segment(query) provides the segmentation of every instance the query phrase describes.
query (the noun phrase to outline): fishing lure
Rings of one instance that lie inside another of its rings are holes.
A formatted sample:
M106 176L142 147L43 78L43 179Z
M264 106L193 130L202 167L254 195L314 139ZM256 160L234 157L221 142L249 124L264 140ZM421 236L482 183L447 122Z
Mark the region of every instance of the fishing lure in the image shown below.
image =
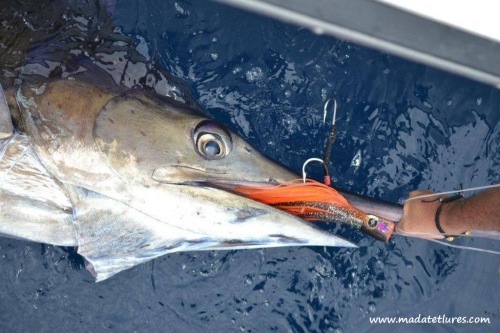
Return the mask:
M252 199L290 213L306 220L320 220L330 222L335 222L346 223L361 230L371 236L385 242L390 238L394 229L394 222L365 213L354 207L337 191L334 188L322 183L308 179L304 183L302 179L299 179L272 186L248 185L241 186L234 189L235 192Z

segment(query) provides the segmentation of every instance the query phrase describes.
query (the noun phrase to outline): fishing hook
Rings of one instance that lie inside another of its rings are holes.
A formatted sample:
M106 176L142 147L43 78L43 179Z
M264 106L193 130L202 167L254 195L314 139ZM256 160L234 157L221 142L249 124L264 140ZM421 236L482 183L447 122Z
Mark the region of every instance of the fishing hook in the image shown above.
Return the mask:
M326 124L326 118L328 110L328 105L331 99L328 99L324 106L323 111L323 123ZM337 103L335 98L333 98L334 102L333 116L331 126L335 125L336 119L336 117Z
M309 158L309 159L305 161L302 167L302 175L304 184L306 182L306 178L307 174L306 173L305 168L307 165L309 163L313 161L320 162L323 166L325 169L325 165L323 160L318 158Z

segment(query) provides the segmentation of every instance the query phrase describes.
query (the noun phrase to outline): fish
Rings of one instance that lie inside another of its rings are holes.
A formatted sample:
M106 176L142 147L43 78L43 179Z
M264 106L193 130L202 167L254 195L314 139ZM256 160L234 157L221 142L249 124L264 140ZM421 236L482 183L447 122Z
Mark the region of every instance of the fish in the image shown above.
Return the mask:
M195 110L175 100L137 89L123 90L84 80L66 79L48 79L34 74L24 78L14 93L19 108L9 111L9 107L2 107L0 117L3 137L0 141L0 235L60 246L74 246L97 281L102 281L124 270L165 254L184 251L246 249L291 246L326 246L356 248L355 244L317 227L297 216L236 193L220 184L272 186L296 178L296 174L261 154L241 137L226 127ZM17 119L18 123L13 125L11 119ZM1 101L7 99L2 92Z

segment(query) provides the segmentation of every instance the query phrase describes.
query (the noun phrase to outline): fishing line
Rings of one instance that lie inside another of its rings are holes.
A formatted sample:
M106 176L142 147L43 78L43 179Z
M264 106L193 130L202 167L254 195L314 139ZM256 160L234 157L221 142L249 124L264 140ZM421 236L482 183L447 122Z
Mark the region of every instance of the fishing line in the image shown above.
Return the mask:
M413 237L415 238L427 239L429 238L424 238L421 236L443 236L443 234L434 232L413 232L403 231L399 229L396 229L394 234L396 235ZM472 233L470 234L447 234L447 236L449 236L457 238L485 238L489 239L498 240L497 238L493 236L493 237L486 234L482 235ZM397 227L397 222L396 225Z
M435 239L426 239L428 240L442 245L445 246L466 250L468 250L480 252L493 254L500 255L500 251L497 251L479 248L474 247L466 246L459 245L446 243Z
M460 245L453 244L434 239L423 238L416 236L412 235L412 233L404 233L404 235L402 234L398 234L405 236L414 238L421 239L437 243L443 246L451 247L460 249L464 250L468 250L487 253L498 255L500 255L500 251L491 250L473 247ZM419 235L428 234L433 234L431 233L414 233Z
M473 247L453 244L448 242L444 242L436 239L423 238L419 236L426 236L438 235L435 233L413 232L404 232L400 231L394 234L397 235L425 240L437 243L441 245L460 249L464 250L468 250L487 253L498 255L500 255L500 251L491 250ZM465 235L459 234L461 235L453 235L451 236L461 237L488 238L488 237L476 235Z
M497 184L489 185L488 185L457 190L447 191L437 193L433 193L420 195L406 199L404 202L405 203L409 201L414 200L428 198L433 197L450 194L455 194L465 192L480 190L492 188L500 187L500 183Z

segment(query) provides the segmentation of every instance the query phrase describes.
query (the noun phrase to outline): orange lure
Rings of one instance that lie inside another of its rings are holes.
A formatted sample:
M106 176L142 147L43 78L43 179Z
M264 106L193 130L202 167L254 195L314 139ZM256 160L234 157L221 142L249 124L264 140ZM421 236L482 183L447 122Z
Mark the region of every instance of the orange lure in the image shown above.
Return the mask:
M394 228L394 223L371 215L368 215L352 206L346 199L333 188L319 182L312 180L307 180L305 183L300 179L272 186L250 185L246 185L232 189L237 193L254 200L275 207L307 220L321 220L333 222L340 222L347 223L362 230L371 236L383 241L387 241L390 237Z

